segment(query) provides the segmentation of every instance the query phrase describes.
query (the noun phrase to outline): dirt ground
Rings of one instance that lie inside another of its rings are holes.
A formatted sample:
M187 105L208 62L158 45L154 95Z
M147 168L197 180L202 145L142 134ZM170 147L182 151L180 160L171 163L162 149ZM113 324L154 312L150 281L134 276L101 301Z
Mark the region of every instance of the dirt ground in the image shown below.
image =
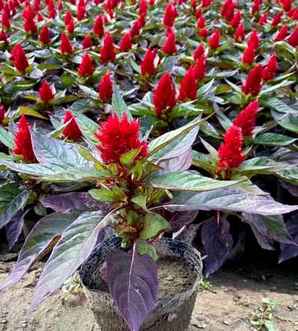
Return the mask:
M204 330L209 331L221 331L232 330L237 331L260 330L267 330L294 331L298 330L298 273L279 266L270 270L236 269L225 269L202 283L201 289L197 299L193 315L190 331ZM29 273L22 282L12 289L0 294L0 331L100 331L95 324L93 317L86 304L81 304L76 296L68 298L64 292L58 293L41 306L37 312L30 314L29 310L34 284L35 286L40 271L38 267ZM4 279L12 266L14 262L0 262L0 282Z

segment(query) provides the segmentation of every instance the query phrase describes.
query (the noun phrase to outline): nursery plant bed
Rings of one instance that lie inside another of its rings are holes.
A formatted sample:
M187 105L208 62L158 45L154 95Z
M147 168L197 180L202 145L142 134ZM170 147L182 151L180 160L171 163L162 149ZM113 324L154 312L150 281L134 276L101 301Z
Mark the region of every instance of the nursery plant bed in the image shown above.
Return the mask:
M201 330L210 331L245 331L252 330L250 320L254 315L263 298L267 298L278 302L273 314L274 323L280 331L297 330L298 326L298 301L297 278L294 268L279 267L273 268L258 268L258 273L253 266L245 269L225 269L207 280L212 286L209 288L201 289L197 299L192 317L192 324L189 331L197 331ZM100 331L96 324L92 313L84 304L75 306L70 303L62 304L65 294L60 292L49 299L32 316L28 313L33 295L33 287L40 269L39 267L27 275L21 283L0 295L0 331ZM14 263L0 263L0 281L7 277L8 269L12 267Z

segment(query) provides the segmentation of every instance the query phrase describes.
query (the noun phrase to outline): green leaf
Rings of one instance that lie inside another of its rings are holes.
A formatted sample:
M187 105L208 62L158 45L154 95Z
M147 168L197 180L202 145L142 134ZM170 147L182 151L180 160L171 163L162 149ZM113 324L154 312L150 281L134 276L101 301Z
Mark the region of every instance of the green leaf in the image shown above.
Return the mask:
M151 155L158 152L159 151L164 148L175 140L181 139L187 135L192 129L198 126L201 122L205 120L206 119L201 119L201 117L197 117L197 118L185 125L179 128L172 131L166 133L157 138L156 138L150 142L149 146L149 150Z
M14 145L13 136L12 134L1 126L0 127L0 142L4 145L10 149L12 149Z
M2 228L9 223L12 218L16 215L18 211L23 209L25 206L29 197L30 193L29 191L25 190L20 193L13 199L10 202L5 209L0 215L0 229Z
M24 115L31 116L36 118L43 119L47 120L47 118L39 113L38 111L33 108L25 106L20 106L17 110L16 114L20 116L20 115Z
M292 144L296 142L298 139L288 136L280 134L274 133L265 133L257 136L254 140L254 144L266 145L271 146L287 146Z
M79 112L74 112L75 115L79 126L85 138L86 138L90 141L95 143L99 143L98 142L95 137L95 134L99 127L98 124L86 116L86 115L78 113Z
M145 194L140 194L135 196L130 200L134 203L145 210L147 209L146 202L147 202L147 198Z
M193 165L206 171L211 174L214 174L216 169L216 164L210 155L198 152L193 150L192 153L192 163Z
M66 280L74 274L74 273L89 256L96 245L99 233L110 223L110 216L112 212L107 214L107 211L97 211L95 212L87 212L82 214L63 232L62 237L54 249L46 264L40 277L33 297L33 306L34 308L54 292L61 287Z
M121 155L120 159L120 163L125 166L129 167L130 166L134 163L135 159L140 152L140 149L135 149L128 151L128 152Z
M72 213L67 214L53 213L44 217L37 222L27 237L23 246L19 254L19 257L13 270L5 281L0 284L0 290L12 286L20 280L39 257L43 256L49 252L59 239L62 233L75 219L79 215Z
M112 104L113 109L117 114L121 115L125 113L127 114L129 119L132 119L132 116L129 111L128 107L125 102L117 85L115 83L113 87Z
M192 191L199 192L208 191L231 186L237 184L242 180L217 180L207 177L203 176L197 172L193 171L180 171L163 174L155 174L150 178L150 182L152 186L158 188L171 190L176 191Z
M161 215L152 213L149 213L145 215L144 224L142 231L140 233L140 239L147 240L152 239L156 237L162 232L170 228L170 225L168 221L164 218Z
M112 188L108 188L94 189L89 190L89 194L96 200L104 202L115 202L124 200L126 197L126 196L123 190L120 188L116 186Z
M282 88L290 85L294 83L294 81L287 80L283 80L283 81L277 84L273 85L261 90L260 95L259 93L260 98L276 90L278 90Z
M159 260L158 259L158 256L156 250L154 246L146 241L142 240L138 240L137 243L137 250L140 255L147 255L153 259L155 261Z

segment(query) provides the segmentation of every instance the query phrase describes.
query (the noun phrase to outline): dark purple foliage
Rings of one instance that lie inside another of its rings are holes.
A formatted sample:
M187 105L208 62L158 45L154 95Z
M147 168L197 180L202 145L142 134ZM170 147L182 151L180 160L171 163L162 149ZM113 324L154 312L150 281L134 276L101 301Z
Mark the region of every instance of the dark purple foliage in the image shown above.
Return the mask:
M7 241L8 241L9 249L11 249L14 247L22 233L24 222L24 216L25 216L27 212L26 210L25 212L21 210L17 212L17 213L6 226L5 229Z
M230 232L230 225L228 221L223 217L218 220L214 218L204 222L201 227L201 238L204 249L207 256L204 260L204 272L206 276L208 276L218 270L224 263L229 256L232 249L233 244L233 240L232 236Z
M288 222L287 223L287 228L289 233L293 239L293 240L295 244L288 244L282 243L280 246L280 250L281 250L279 258L279 263L283 262L287 260L298 256L298 215L296 214L289 218Z
M157 270L157 266L149 256L142 256L137 253L135 245L133 250L129 252L119 250L107 257L107 276L109 289L114 301L118 308L122 317L126 321L129 326L131 331L138 331L148 314L154 309L157 298L158 285Z
M71 192L67 193L52 195L48 195L41 198L40 201L44 207L53 209L54 211L67 213L75 210L82 211L89 211L102 209L107 207L107 204L102 203L95 200L86 192Z

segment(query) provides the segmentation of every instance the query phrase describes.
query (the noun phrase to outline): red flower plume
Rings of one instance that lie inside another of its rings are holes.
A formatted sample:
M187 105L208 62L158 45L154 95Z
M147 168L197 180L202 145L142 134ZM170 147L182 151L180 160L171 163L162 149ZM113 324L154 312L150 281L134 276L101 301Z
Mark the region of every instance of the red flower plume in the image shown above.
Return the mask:
M17 130L14 139L14 144L13 153L22 157L25 161L30 162L36 162L36 159L33 150L31 136L30 131L30 127L24 115L22 115L17 125Z
M237 28L241 21L241 18L242 16L240 11L237 11L234 15L230 22L230 25L235 29Z
M248 137L251 136L256 125L256 117L257 113L259 110L259 104L257 100L255 100L251 102L237 115L238 116L234 119L233 124L241 128L242 129L242 133L244 137Z
M13 61L14 65L19 72L24 73L27 68L29 65L28 61L25 54L24 50L20 44L16 44L11 51L11 60Z
M194 71L195 77L196 80L198 81L202 80L205 76L206 70L206 59L204 55L201 56L201 57L197 59L195 64L192 67Z
M141 72L143 76L149 76L153 75L156 69L154 63L156 55L156 49L151 50L153 49L148 48L142 61L141 66Z
M64 116L64 120L63 118L64 124L68 123L67 124L63 131L63 136L68 139L75 141L79 140L82 136L82 133L73 114L69 111L67 111Z
M102 160L107 164L114 163L120 163L120 159L122 155L132 150L137 149L139 150L138 159L145 158L148 154L148 147L146 142L140 140L140 125L138 120L128 120L126 112L121 118L116 114L110 115L108 119L101 125L100 129L96 132L96 136L100 144L97 147L100 152Z
M169 3L165 8L164 14L163 23L166 27L172 27L174 24L175 20L178 15L175 5L171 3Z
M247 46L244 51L242 57L242 63L245 64L249 65L253 63L255 58L255 48L248 46Z
M7 10L7 6L5 6L2 12L1 22L2 24L2 28L7 30L9 29L11 25L10 20L10 12L8 8Z
M78 73L80 77L88 77L92 75L94 71L94 62L92 57L87 53L82 57L82 58L81 62L78 68Z
M286 39L286 38L288 34L288 27L289 26L286 25L282 26L275 36L274 39L274 41L281 41L285 39Z
M262 75L263 80L268 81L268 80L272 80L276 75L276 73L278 69L278 63L277 58L275 54L271 55L268 61L266 66L263 68Z
M282 6L284 10L285 11L287 12L291 10L292 4L293 1L291 0L279 0L279 1Z
M275 14L272 19L272 24L271 22L272 27L276 27L280 22L283 15L283 12L282 12Z
M260 39L257 32L256 31L252 31L249 37L248 43L247 41L247 46L255 49L256 50L258 48L260 43Z
M73 53L73 49L68 37L67 36L65 33L62 33L60 37L60 50L63 55L69 55Z
M122 37L120 41L119 48L121 52L128 52L132 47L132 36L130 31L127 31Z
M155 107L155 111L157 116L159 117L164 111L171 110L176 104L176 91L174 83L171 76L168 72L165 72L161 77L155 88L153 92L153 103Z
M261 25L265 25L267 23L268 17L268 13L264 13L264 14L260 16L258 23Z
M83 38L82 45L83 49L87 49L91 47L92 47L93 43L92 38L91 39L90 35L86 34L88 35L85 35L84 40Z
M198 60L202 56L205 54L205 49L203 44L199 44L193 53L193 56L194 60Z
M95 21L93 27L93 31L95 35L99 37L103 36L104 32L104 16L100 15L98 15L97 17L96 15Z
M39 95L39 99L40 98L42 102L47 103L53 99L54 97L54 95L52 89L46 80L44 80L41 84L41 85L38 91Z
M254 0L252 6L251 12L253 15L259 13L261 4L262 2L262 0Z
M8 41L6 33L4 31L0 31L0 41L6 43L8 43Z
M4 120L6 111L6 109L4 105L0 104L0 124L2 124Z
M138 12L139 16L146 16L147 14L147 0L140 0L139 4L139 8Z
M290 45L294 47L297 47L298 45L298 26L296 26L296 27L289 37L288 38L287 40Z
M243 41L245 34L245 30L244 25L241 21L238 26L234 34L234 37L235 41L239 42Z
M115 49L113 39L110 33L108 32L106 32L104 36L103 43L103 45L100 51L100 56L102 64L103 63L113 62L115 59Z
M167 36L162 47L162 50L165 54L170 55L175 53L177 49L176 48L176 36L173 30L171 29L169 29L167 33Z
M71 12L69 11L68 10L65 14L64 19L64 23L66 27L70 22L73 22L73 17Z
M218 154L217 171L218 173L235 168L239 167L244 160L244 156L242 151L243 143L243 137L241 129L235 125L232 125L226 132L224 136L224 142L220 146L218 150Z
M196 98L197 90L197 82L195 69L192 67L188 69L185 75L182 80L181 79L180 86L178 100L184 102L182 101L192 100Z
M39 35L39 39L42 44L47 45L49 44L51 40L50 39L50 34L49 30L47 26L43 26L40 31Z
M86 15L86 4L84 0L79 0L77 6L77 19L80 20L84 19Z
M230 21L232 18L234 14L235 5L233 1L234 0L225 0L221 8L221 15L228 21Z
M215 49L219 47L220 43L220 32L217 28L211 35L209 39L208 40L208 45L213 49Z
M111 100L113 92L113 83L109 72L107 72L101 79L98 86L98 91L100 99L105 103L109 102Z
M261 84L262 76L262 72L263 70L261 65L259 64L256 65L256 66L249 71L247 78L244 82L242 87L242 91L246 94L250 94L255 96L259 94L260 91L262 86Z

